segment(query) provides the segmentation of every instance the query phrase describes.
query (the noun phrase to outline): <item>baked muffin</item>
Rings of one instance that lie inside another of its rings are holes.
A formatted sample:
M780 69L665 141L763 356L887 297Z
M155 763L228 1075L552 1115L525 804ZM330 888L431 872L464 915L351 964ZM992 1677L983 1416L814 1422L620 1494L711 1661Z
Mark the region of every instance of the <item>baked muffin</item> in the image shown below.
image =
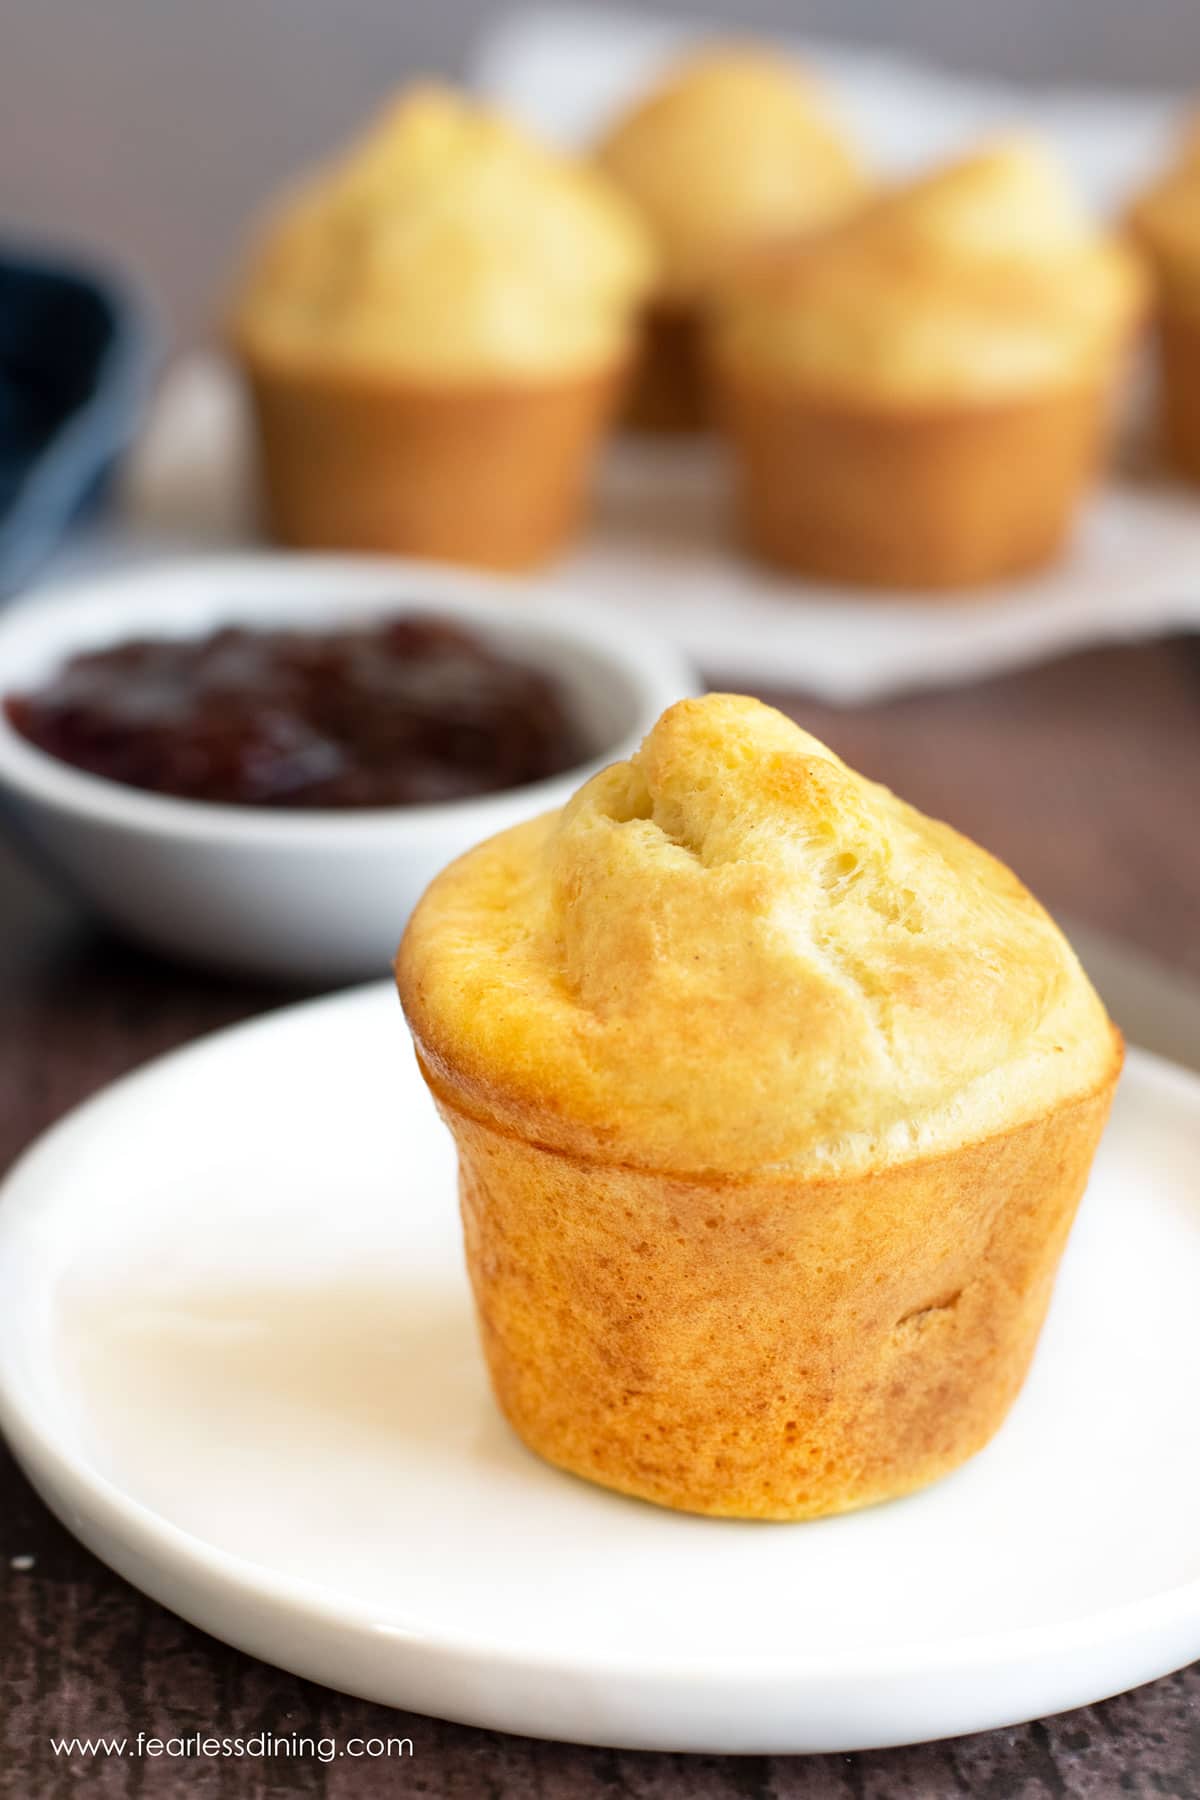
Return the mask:
M751 548L771 563L818 577L887 588L955 589L1032 570L1058 553L1106 444L1116 380L1144 303L1144 278L1132 250L1090 225L1055 162L1034 143L1014 138L900 188L816 240L754 260L724 283L713 321L711 349L722 414L739 465L743 527Z
M458 1147L467 1258L492 1382L501 1408L525 1442L549 1461L600 1484L681 1510L791 1520L851 1509L915 1490L961 1464L996 1432L1024 1379L1121 1064L1121 1042L1061 933L1016 878L982 849L856 774L784 716L750 699L714 694L671 707L632 758L590 779L565 808L492 838L446 869L421 900L398 953L398 984L424 1076Z
M1200 482L1200 123L1194 125L1181 143L1172 167L1139 198L1130 215L1131 230L1149 262L1155 291L1157 360L1165 449L1172 464L1189 479Z
M612 126L596 151L600 165L640 208L656 240L661 265L658 285L645 315L643 351L629 403L629 422L637 428L660 432L693 431L707 422L697 318L712 280L745 248L825 222L860 201L866 182L857 154L833 121L815 84L788 60L754 47L709 48L678 66Z
M231 338L248 380L261 447L267 518L274 535L291 545L390 551L510 569L549 557L573 531L583 506L592 456L618 398L631 353L634 315L655 268L647 233L630 204L589 165L552 154L495 115L445 89L428 85L402 96L359 144L284 203L264 228L234 310Z

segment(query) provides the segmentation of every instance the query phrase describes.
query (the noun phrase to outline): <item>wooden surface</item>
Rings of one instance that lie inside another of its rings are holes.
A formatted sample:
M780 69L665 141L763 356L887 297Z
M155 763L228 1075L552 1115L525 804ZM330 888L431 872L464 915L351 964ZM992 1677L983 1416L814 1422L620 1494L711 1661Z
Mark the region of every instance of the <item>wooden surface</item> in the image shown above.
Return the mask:
M52 1520L7 1459L0 1466L0 1794L34 1800L70 1795L236 1797L426 1794L436 1800L621 1800L929 1800L966 1795L982 1800L1056 1800L1068 1796L1200 1797L1200 1665L1107 1703L1042 1723L947 1743L844 1757L713 1759L595 1751L504 1737L391 1712L319 1689L259 1664L173 1619L98 1564ZM1200 659L1190 643L1081 654L1045 668L960 691L842 712L772 695L859 766L980 838L1014 865L1052 908L1122 935L1176 965L1200 974L1200 840L1196 806L1200 751ZM153 962L102 937L10 856L0 852L0 1166L70 1105L150 1055L293 996L232 985ZM411 1736L412 1758L390 1761L60 1759L50 1738L137 1733L252 1733Z

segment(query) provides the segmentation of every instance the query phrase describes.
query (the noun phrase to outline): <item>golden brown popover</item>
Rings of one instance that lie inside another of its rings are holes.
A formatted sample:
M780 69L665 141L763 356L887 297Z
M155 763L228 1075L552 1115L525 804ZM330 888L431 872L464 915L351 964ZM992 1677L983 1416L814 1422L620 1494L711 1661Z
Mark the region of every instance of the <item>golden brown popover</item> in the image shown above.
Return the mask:
M1058 552L1106 446L1114 389L1145 300L1142 270L1130 248L1090 224L1053 159L1033 141L1008 140L893 191L831 231L739 266L717 294L710 344L720 409L739 463L742 524L749 543L766 560L813 576L878 587L956 590L1041 566Z
M1121 1042L1061 932L1010 871L971 842L858 775L785 717L753 700L713 694L671 707L632 758L588 780L564 810L513 828L468 853L434 881L411 920L396 963L400 992L425 1078L458 1146L467 1259L498 1404L526 1443L554 1464L625 1493L700 1513L789 1519L842 1511L915 1490L957 1466L994 1434L1023 1382L1121 1065Z
M1166 452L1175 469L1193 481L1200 481L1200 122L1193 122L1178 146L1170 167L1140 196L1129 214L1132 231L1150 266L1154 282L1159 395Z
M231 324L232 343L248 378L260 442L267 518L276 536L294 545L392 551L509 568L537 563L559 547L580 519L593 454L618 399L633 349L635 316L655 270L649 238L633 207L591 165L546 150L506 121L449 89L424 85L402 95L361 141L284 203L266 223L239 292Z
M738 254L831 220L859 202L867 186L861 159L832 116L817 83L791 60L754 45L709 45L674 66L610 126L596 150L600 166L640 210L653 236L660 260L659 276L644 318L642 348L629 403L629 421L635 428L656 432L693 431L708 423L705 374L700 353L700 318L710 286Z

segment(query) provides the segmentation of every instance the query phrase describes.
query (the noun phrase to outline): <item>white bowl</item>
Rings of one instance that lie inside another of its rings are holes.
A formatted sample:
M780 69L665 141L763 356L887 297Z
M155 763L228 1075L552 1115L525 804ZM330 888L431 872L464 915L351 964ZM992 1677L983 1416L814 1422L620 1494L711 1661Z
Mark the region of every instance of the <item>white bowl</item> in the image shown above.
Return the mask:
M431 877L458 853L518 821L561 804L590 772L629 753L665 706L696 689L693 674L679 654L651 636L600 613L556 613L551 594L531 599L519 585L406 562L258 554L143 568L28 599L0 619L0 696L27 690L49 677L70 655L142 635L196 637L225 624L318 627L416 611L453 617L495 646L555 676L592 752L591 760L561 776L505 792L442 804L347 812L221 806L151 794L82 773L28 744L0 713L0 787L7 814L37 853L119 931L166 953L214 967L282 979L327 982L351 981L385 971L409 912Z

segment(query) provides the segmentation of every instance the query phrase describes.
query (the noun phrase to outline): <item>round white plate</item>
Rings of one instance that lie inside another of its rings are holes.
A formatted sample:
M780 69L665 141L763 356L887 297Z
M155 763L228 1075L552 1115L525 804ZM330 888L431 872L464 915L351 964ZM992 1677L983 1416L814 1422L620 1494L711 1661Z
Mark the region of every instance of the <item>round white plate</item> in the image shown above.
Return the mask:
M998 1440L964 1470L918 1497L841 1519L788 1527L682 1517L609 1494L544 1467L514 1439L491 1404L475 1340L459 1243L452 1150L419 1083L393 992L374 987L274 1015L171 1057L120 1084L61 1124L16 1168L0 1206L0 1416L19 1458L51 1506L88 1546L139 1587L217 1636L301 1674L363 1696L495 1728L603 1744L746 1753L851 1750L994 1727L1087 1702L1176 1668L1200 1653L1200 1198L1200 1080L1139 1052L1132 1055L1029 1384Z

